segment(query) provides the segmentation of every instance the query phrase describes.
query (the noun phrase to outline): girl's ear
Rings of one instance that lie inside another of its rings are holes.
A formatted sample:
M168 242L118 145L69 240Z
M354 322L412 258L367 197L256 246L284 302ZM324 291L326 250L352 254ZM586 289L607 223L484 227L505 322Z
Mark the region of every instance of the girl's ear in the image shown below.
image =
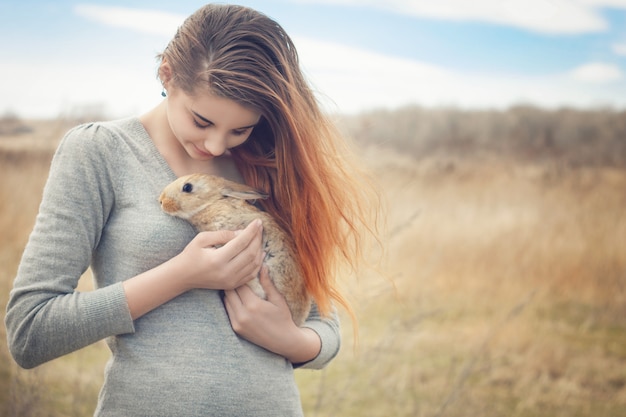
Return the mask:
M243 200L248 200L267 199L269 195L246 185L240 184L232 184L222 189L221 194L224 196L235 198Z
M163 59L159 67L158 73L160 81L165 89L168 89L168 85L171 81L173 77L173 75L172 70L170 65L167 61L166 59Z

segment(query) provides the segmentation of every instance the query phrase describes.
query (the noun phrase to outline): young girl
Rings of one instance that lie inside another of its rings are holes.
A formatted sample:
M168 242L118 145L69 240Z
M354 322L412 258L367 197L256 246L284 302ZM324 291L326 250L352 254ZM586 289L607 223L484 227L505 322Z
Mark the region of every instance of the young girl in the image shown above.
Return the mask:
M367 189L362 186L358 174L344 158L339 137L323 114L302 75L293 42L276 22L253 10L237 6L206 5L187 19L160 57L159 76L164 88L162 103L141 117L79 126L65 136L54 157L36 223L22 259L8 305L6 321L10 349L17 363L28 369L105 338L112 352L95 415L100 416L293 416L303 414L293 374L293 367L322 368L337 355L340 344L339 324L333 306L335 301L348 307L332 280L342 260L355 267L360 255L360 232L369 228ZM274 288L262 263L264 255L261 246L262 223L255 221L243 230L195 233L189 225L162 212L157 199L162 189L177 177L196 172L211 173L248 184L271 195L262 205L293 237L314 305L303 327L294 325L284 299ZM97 289L89 292L75 291L78 279L91 266ZM244 284L259 274L269 300L262 300Z

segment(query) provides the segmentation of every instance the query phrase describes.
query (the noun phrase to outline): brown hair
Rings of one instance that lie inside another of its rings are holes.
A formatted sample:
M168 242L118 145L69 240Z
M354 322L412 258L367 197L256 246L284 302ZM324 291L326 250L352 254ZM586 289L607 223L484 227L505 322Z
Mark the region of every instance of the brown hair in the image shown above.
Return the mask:
M316 302L321 313L326 315L330 312L332 299L343 305L354 318L350 305L337 289L335 278L342 260L355 269L362 258L362 235L365 230L376 236L376 211L378 197L371 187L363 182L365 176L349 161L346 143L321 110L300 69L296 49L292 41L279 24L261 13L245 7L209 4L201 8L185 21L160 57L171 67L171 82L189 94L202 91L233 100L262 113L261 120L245 143L231 150L234 161L248 184L272 196L261 204L293 238L308 290Z

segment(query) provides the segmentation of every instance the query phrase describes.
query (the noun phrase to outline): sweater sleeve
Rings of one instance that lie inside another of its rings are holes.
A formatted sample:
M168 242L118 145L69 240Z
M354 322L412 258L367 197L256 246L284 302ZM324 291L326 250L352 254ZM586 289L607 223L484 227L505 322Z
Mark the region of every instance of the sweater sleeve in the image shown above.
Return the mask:
M328 318L322 317L315 303L313 303L311 311L303 326L311 329L319 335L321 342L321 349L318 355L311 361L301 364L296 364L295 367L302 369L321 369L328 365L333 358L338 354L341 344L340 323L337 314L334 310Z
M79 279L89 266L114 200L113 186L110 177L114 160L112 150L105 133L100 131L96 125L85 125L68 132L54 155L37 218L21 260L7 306L6 324L9 349L17 363L24 368L31 368L86 346L109 336L135 332L121 282L89 292L77 292L76 287Z

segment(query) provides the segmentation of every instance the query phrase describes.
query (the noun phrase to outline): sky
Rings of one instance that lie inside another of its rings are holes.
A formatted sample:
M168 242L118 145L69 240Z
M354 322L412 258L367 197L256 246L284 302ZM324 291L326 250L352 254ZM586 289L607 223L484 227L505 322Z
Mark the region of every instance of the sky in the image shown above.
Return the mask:
M294 40L304 73L327 111L350 114L381 108L395 109L407 105L477 109L502 109L515 105L533 105L546 108L569 107L626 109L626 0L252 0L238 2L256 9L275 19ZM137 115L149 110L161 100L161 87L156 77L157 63L155 56L164 49L181 21L205 3L191 0L161 1L134 0L118 1L90 0L79 1L0 0L0 114L16 114L21 117L44 118L99 112L111 117Z

